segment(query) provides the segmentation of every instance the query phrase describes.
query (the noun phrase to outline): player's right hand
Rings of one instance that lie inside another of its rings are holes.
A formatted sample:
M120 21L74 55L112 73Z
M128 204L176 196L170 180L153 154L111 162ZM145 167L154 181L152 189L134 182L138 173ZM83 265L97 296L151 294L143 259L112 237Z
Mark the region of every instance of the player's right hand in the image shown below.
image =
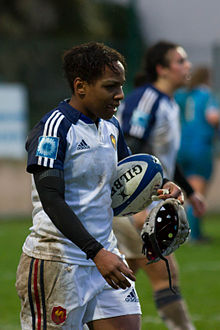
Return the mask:
M162 188L164 189L158 189L158 191L157 191L159 199L163 199L164 200L169 198L173 198L178 199L181 204L184 204L184 195L182 190L178 185L171 181L169 181L165 183ZM165 191L168 190L168 193Z
M103 248L96 255L93 259L94 263L96 264L97 268L101 274L112 288L117 289L121 288L124 289L131 286L131 285L127 278L128 278L133 281L137 280L136 279L134 275L132 270L126 265L120 257L113 253Z

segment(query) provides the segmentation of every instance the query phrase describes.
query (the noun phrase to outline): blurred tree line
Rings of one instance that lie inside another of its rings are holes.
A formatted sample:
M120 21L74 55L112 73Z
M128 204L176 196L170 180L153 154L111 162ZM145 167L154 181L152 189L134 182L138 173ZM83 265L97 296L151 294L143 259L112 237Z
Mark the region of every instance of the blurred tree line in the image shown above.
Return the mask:
M54 106L62 99L70 95L69 89L63 77L61 60L63 52L78 43L93 41L103 42L115 48L125 56L128 64L127 81L125 91L131 89L133 76L139 65L141 54L143 50L143 44L135 11L132 0L128 5L124 5L98 0L1 0L0 7L0 36L1 40L0 57L0 82L23 82L29 90L30 122L30 127L46 112Z

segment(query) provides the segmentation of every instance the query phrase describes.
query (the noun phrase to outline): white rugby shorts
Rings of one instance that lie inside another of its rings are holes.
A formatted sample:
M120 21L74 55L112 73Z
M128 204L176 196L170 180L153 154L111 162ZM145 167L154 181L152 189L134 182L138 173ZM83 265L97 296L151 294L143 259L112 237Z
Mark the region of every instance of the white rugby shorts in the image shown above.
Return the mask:
M141 310L134 283L131 281L131 287L124 290L120 289L116 290L110 287L99 272L96 267L74 265L58 262L42 260L29 257L23 253L20 260L17 271L16 288L21 301L21 324L23 330L29 330L34 328L51 329L66 329L64 330L74 329L83 330L83 325L90 321L95 320L129 314L141 314Z

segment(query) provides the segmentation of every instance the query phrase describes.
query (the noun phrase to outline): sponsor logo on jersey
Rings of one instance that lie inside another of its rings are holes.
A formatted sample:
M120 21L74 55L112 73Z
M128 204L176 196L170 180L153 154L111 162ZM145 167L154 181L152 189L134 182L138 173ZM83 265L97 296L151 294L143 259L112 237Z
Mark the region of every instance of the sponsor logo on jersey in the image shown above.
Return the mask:
M115 150L116 150L116 139L114 135L112 134L111 133L110 137L112 144Z
M125 299L126 302L139 302L139 300L136 294L134 289L132 289L132 290L127 296Z
M56 307L54 307L52 311L52 315L51 316L54 323L59 324L63 323L66 319L66 309L62 308L64 307L58 306Z
M77 150L90 149L90 147L84 140L83 138L82 141L78 144L77 149Z
M59 139L58 137L46 136L42 136L40 137L39 138L38 145L37 149L36 156L44 157L52 159L56 160L57 154L59 143Z

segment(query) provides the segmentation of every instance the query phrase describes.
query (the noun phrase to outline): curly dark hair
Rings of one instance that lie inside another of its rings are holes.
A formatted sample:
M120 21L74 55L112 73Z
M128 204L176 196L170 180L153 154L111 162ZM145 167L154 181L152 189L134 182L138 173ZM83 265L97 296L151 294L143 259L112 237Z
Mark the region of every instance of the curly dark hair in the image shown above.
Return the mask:
M149 48L147 50L144 56L143 61L142 69L135 77L134 82L135 86L139 86L147 82L152 83L156 81L158 77L156 66L159 64L163 66L164 67L169 67L169 60L167 56L167 54L170 50L175 49L180 46L178 44L163 40L161 40Z
M103 73L106 65L113 71L118 72L114 65L114 62L119 61L123 64L124 68L126 68L126 62L124 57L119 52L114 49L107 46L102 43L96 42L90 42L88 43L80 44L66 51L63 55L63 68L68 82L73 93L74 93L74 81L76 77L80 77L83 80L89 83L95 82Z

